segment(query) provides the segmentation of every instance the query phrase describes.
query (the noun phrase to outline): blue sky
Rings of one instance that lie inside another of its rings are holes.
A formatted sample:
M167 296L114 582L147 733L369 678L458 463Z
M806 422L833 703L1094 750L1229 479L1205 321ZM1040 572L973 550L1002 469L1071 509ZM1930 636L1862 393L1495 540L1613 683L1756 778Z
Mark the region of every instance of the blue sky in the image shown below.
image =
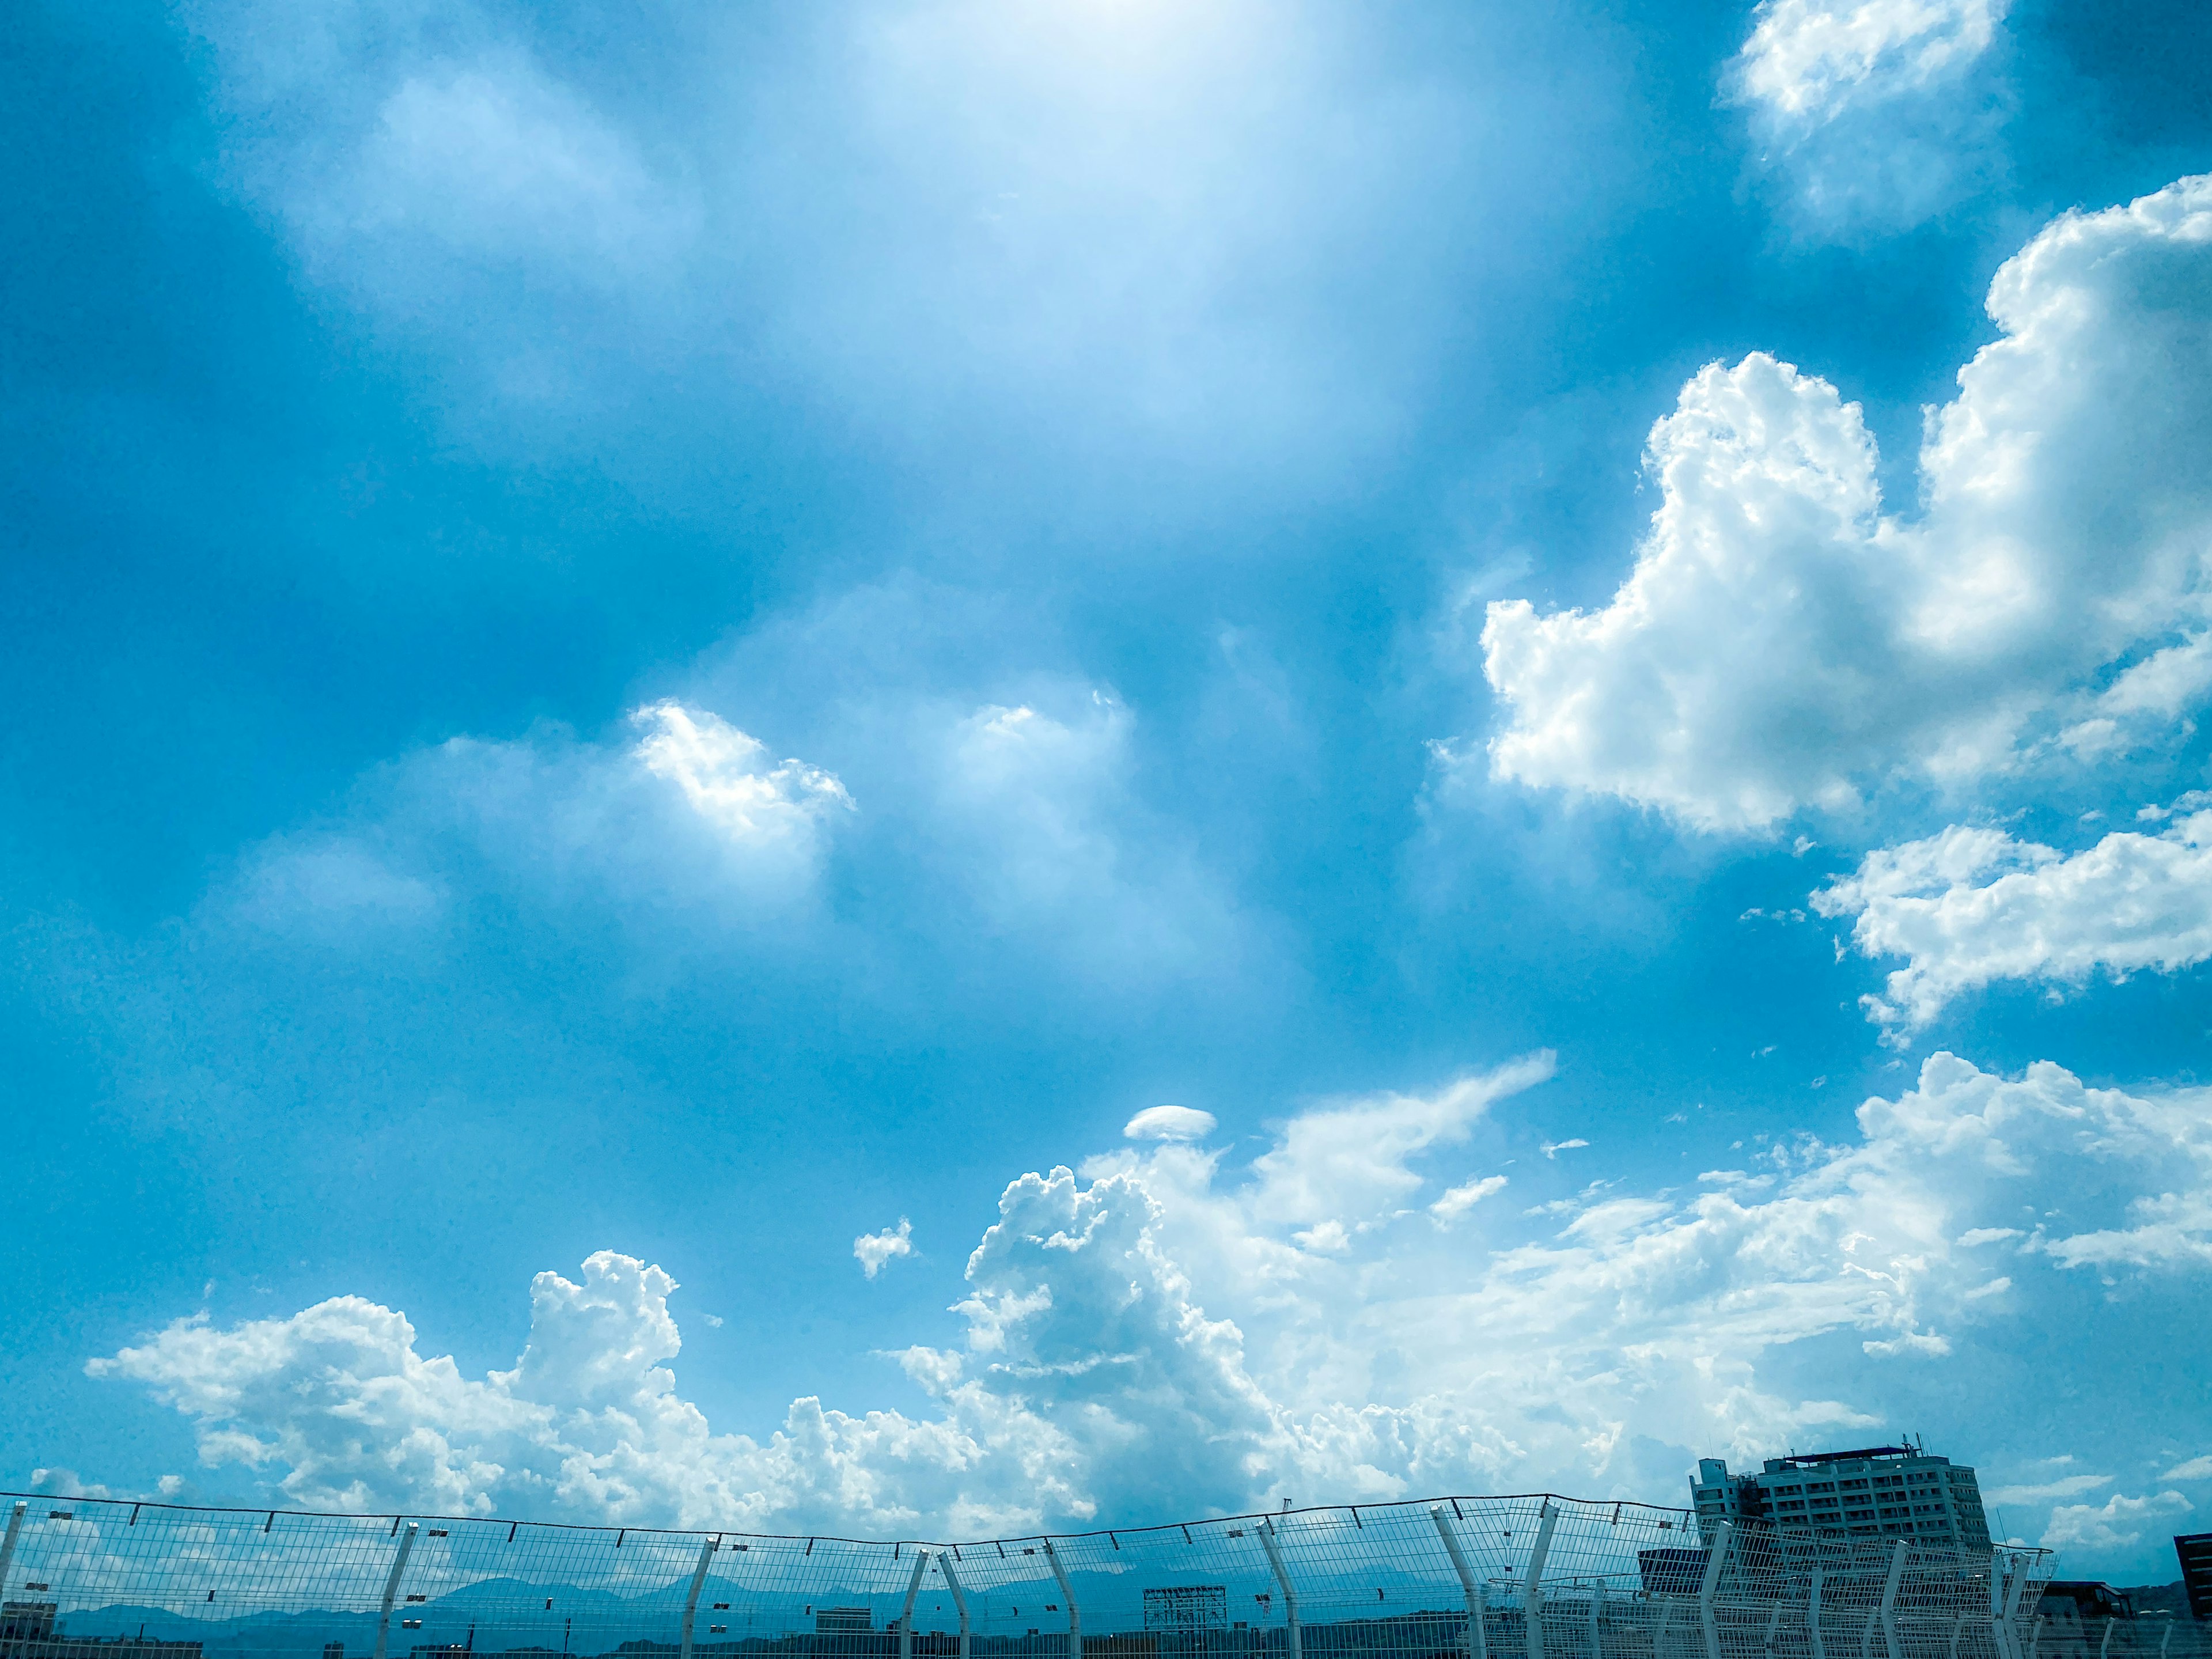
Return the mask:
M3 377L8 628L0 821L13 1265L0 1300L4 1480L314 1504L933 1535L1458 1489L1680 1499L1690 1465L1913 1432L1981 1471L2007 1529L2100 1575L2170 1577L2167 1538L2212 1509L2204 1274L2212 1265L2212 1096L2203 1092L2212 854L2199 711L2212 691L2212 25L2186 5L2111 13L1984 0L1548 8L963 3L752 9L328 4L40 9L12 50Z

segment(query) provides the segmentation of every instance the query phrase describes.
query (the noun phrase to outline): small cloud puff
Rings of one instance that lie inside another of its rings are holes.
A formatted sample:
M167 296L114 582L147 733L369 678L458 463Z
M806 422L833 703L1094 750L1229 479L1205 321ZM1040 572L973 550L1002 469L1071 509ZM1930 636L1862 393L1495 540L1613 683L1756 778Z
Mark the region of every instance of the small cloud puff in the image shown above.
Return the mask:
M1590 1143L1585 1139L1577 1137L1553 1142L1547 1141L1541 1144L1540 1149L1543 1156L1548 1158L1555 1158L1559 1152L1588 1147Z
M902 1216L896 1228L855 1237L853 1248L854 1255L861 1263L866 1278L874 1279L891 1259L914 1255L911 1224L909 1219Z
M630 720L646 732L635 753L647 772L676 784L696 812L735 841L805 837L814 821L830 810L855 811L854 800L835 775L792 758L768 767L765 744L708 711L690 709L672 700L636 709Z
M1129 1120L1121 1132L1126 1138L1135 1140L1188 1141L1201 1139L1212 1133L1218 1125L1214 1115L1205 1111L1173 1104L1164 1104L1140 1110Z
M1754 10L1753 31L1724 77L1732 100L1747 109L1762 166L1777 171L1790 188L1789 206L1801 221L1827 234L1906 228L1963 198L1996 171L2002 159L1996 145L2007 104L2001 81L1988 72L2006 8L2002 0L1764 0Z
M1499 1175L1473 1180L1449 1189L1429 1207L1431 1213L1441 1223L1449 1223L1468 1211L1482 1200L1503 1189L1508 1183L1508 1178Z

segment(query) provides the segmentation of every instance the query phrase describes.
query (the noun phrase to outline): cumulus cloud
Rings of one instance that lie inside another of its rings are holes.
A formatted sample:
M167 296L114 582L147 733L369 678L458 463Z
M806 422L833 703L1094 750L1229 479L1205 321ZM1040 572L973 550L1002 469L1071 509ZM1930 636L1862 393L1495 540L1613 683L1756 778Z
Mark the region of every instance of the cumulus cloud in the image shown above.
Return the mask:
M1790 1385L1787 1351L1822 1337L1857 1341L1881 1363L1943 1353L1992 1318L1985 1251L1951 1244L1971 1232L2004 1244L2012 1280L2032 1290L2039 1275L2201 1268L2207 1257L2113 1249L2147 1209L2212 1189L2212 1137L2204 1091L2155 1100L2089 1088L2053 1065L2006 1079L1946 1054L1928 1060L1914 1089L1865 1102L1849 1146L1801 1139L1771 1153L1766 1176L1687 1194L1595 1191L1534 1221L1476 1201L1494 1176L1418 1204L1429 1155L1549 1071L1534 1060L1433 1092L1320 1102L1284 1122L1270 1151L1239 1174L1217 1152L1170 1140L1017 1179L967 1265L961 1340L898 1356L933 1411L846 1413L805 1398L766 1438L715 1431L677 1389L671 1276L611 1251L533 1281L530 1342L512 1370L466 1377L449 1358L425 1358L404 1316L355 1297L222 1329L196 1316L92 1364L93 1375L143 1383L195 1421L204 1463L250 1469L289 1501L350 1508L521 1512L702 1524L988 1533L1093 1516L1258 1507L1300 1492L1361 1500L1448 1487L1670 1492L1690 1448L1746 1454L1881 1421L1866 1402ZM2164 1496L2057 1508L2053 1529L2093 1544L2179 1502ZM1992 1223L2063 1188L2069 1221L1999 1241ZM1814 1388L1866 1391L1872 1377L1820 1367ZM1348 1176L1332 1169L1347 1145L1370 1150ZM2049 1486L2047 1502L2095 1485L2089 1476Z
M878 1233L859 1236L854 1241L853 1249L855 1258L860 1262L866 1278L874 1279L891 1259L914 1255L911 1223L908 1218L902 1217L895 1228L886 1229Z
M1869 1018L1895 1029L1924 1027L1955 997L2001 979L2077 987L2100 971L2118 979L2144 969L2171 974L2212 957L2212 811L2179 817L2159 835L2116 831L2071 857L2044 844L2019 842L1999 830L1953 827L1935 836L1869 853L1855 872L1812 896L1822 915L1853 918L1852 943L1863 957L1905 957L1907 964L1889 975L1884 995L1862 998Z
M1165 1104L1139 1110L1125 1124L1122 1133L1126 1139L1184 1141L1202 1139L1213 1132L1218 1123L1212 1113L1178 1105Z
M2028 760L2060 732L2121 715L2101 699L2133 670L2203 633L2212 615L2212 484L2200 460L2212 438L2212 177L2189 178L2122 208L2063 216L1998 271L1987 305L2002 335L1960 371L1958 398L1928 416L1919 466L1923 510L1915 520L1884 513L1862 412L1826 382L1763 354L1701 370L1650 435L1646 461L1662 497L1630 574L1607 606L1540 615L1525 599L1492 602L1482 637L1486 672L1505 718L1488 751L1495 776L1619 797L1710 830L1760 830L1807 806L1844 810L1898 780L1956 787ZM2203 687L2195 673L2158 670L2138 701L2161 709ZM2166 741L2170 732L2154 722L2125 741Z
M1725 76L1732 97L1746 107L1765 163L1784 173L1802 218L1833 228L1903 227L1946 208L1984 179L1997 158L1989 149L2004 115L2002 91L1985 65L2008 9L2001 0L1764 0L1753 13L1753 31Z
M2186 1461L2170 1470L2161 1478L2166 1481L2183 1480L2212 1480L2212 1455L2207 1455Z
M2148 1529L2166 1522L2176 1515L2188 1512L2194 1507L2181 1494L2168 1491L2142 1497L2115 1494L2102 1505L2062 1505L2054 1509L2040 1542L2047 1548L2091 1551L2118 1549L2137 1543Z

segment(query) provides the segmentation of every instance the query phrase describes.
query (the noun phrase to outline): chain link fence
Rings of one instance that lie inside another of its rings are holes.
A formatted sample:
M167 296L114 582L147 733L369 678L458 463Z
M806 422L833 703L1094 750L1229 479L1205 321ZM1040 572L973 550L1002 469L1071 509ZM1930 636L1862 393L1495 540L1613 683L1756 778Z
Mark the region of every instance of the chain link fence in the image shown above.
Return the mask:
M1535 1496L1319 1508L1131 1529L951 1543L574 1526L489 1519L350 1516L0 1495L0 1659L2092 1659L2092 1652L2043 1649L2037 1605L2049 1564L2040 1550L1964 1553L1931 1541L1723 1528L1705 1538L1686 1510ZM2093 1659L2147 1659L2151 1648L2115 1643Z

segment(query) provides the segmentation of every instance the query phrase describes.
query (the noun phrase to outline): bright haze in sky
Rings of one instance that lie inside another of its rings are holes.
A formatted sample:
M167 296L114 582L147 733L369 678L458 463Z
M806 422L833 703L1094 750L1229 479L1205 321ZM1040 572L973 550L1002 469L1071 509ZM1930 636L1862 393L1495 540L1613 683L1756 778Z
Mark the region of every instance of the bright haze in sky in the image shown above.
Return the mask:
M0 1486L374 1510L943 1538L1461 1491L1684 1501L1692 1467L1919 1437L1978 1472L2000 1535L2060 1547L2066 1577L2170 1577L2169 1535L2212 1523L2212 15L2201 6L1893 0L1539 6L975 0L765 7L194 0L135 12L38 3L17 21L7 100L0 916L9 1265L0 1304Z

